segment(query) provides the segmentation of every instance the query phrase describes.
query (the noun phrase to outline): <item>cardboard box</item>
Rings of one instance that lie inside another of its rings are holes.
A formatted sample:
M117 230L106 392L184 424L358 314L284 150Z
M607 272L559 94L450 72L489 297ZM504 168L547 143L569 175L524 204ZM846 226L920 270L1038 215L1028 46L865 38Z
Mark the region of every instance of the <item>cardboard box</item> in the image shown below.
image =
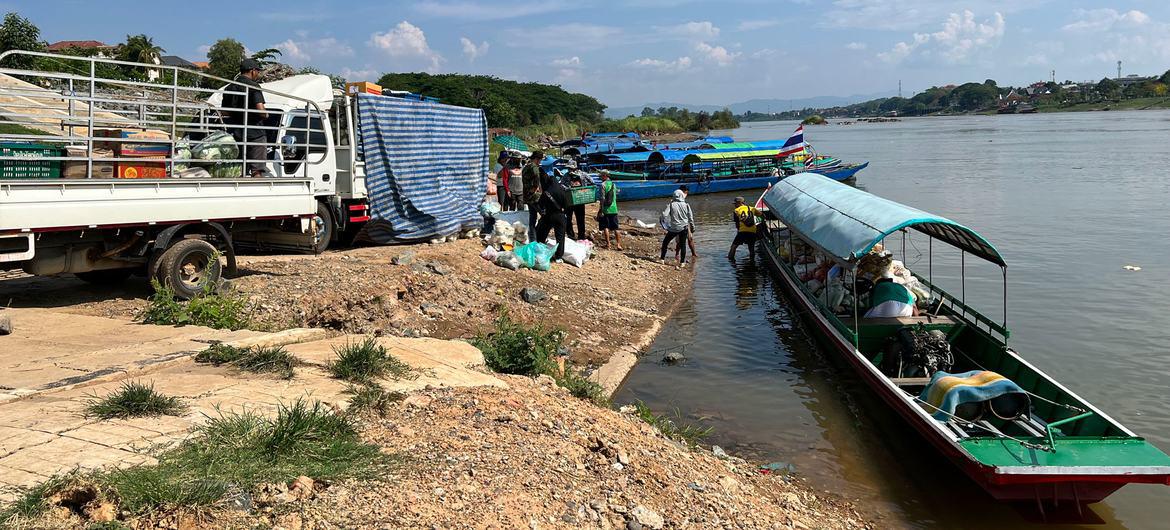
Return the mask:
M68 179L83 179L87 177L87 162L86 157L87 151L85 146L66 146L66 154L71 160L65 161L62 176ZM112 161L97 161L101 158L109 158L114 155L110 150L94 148L94 161L92 167L92 178L99 179L110 179L116 177L116 164Z
M346 93L349 95L355 95L359 93L365 93L378 95L382 95L382 86L368 82L357 82L355 83L348 83Z
M134 179L140 178L155 179L167 178L167 162L126 162L124 161L117 164L117 178Z
M170 153L170 143L133 143L124 140L169 140L171 136L167 132L152 130L117 129L95 129L95 137L120 139L124 141L94 141L95 148L106 149L112 152L117 158L130 157L167 157Z

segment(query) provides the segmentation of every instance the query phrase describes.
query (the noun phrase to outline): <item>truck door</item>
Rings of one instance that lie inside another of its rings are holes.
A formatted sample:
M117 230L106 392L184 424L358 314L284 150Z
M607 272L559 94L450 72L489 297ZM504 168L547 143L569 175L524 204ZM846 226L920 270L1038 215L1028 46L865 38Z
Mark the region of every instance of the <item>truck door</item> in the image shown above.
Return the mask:
M293 110L285 114L280 135L282 147L278 174L285 176L306 176L314 180L314 191L318 194L333 194L336 188L336 159L333 142L328 130L328 118L323 114L316 111Z

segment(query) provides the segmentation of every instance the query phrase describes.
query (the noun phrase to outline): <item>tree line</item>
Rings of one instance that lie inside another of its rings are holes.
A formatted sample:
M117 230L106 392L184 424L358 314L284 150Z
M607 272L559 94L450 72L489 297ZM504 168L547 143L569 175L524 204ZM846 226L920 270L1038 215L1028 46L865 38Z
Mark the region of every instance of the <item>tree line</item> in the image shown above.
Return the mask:
M735 117L742 121L756 121L801 119L814 115L830 117L879 116L885 115L912 116L969 113L993 110L1014 92L1022 99L1040 106L1057 108L1085 103L1100 103L1138 98L1164 97L1170 94L1170 69L1160 76L1125 84L1107 77L1095 83L1049 82L1039 83L1026 87L999 86L995 80L988 79L981 83L971 82L955 86L931 87L908 98L898 97L880 98L850 105L825 108L809 108L778 113L764 113L748 112Z

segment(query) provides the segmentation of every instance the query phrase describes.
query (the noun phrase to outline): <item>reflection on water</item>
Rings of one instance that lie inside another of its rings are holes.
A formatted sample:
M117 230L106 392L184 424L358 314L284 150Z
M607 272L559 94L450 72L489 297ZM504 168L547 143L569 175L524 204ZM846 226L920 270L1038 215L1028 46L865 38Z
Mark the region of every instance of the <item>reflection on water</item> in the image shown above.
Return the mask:
M1015 348L1031 361L1163 449L1170 448L1170 413L1164 403L1170 360L1164 353L1170 334L1161 323L1170 311L1170 246L1163 241L1170 228L1170 218L1164 212L1170 181L1162 177L1170 156L1165 140L1170 132L1170 112L1148 112L912 119L898 123L808 128L807 136L819 149L848 161L871 160L871 167L859 174L859 188L952 218L976 229L996 244L1009 263L1009 320ZM644 401L657 411L674 410L716 429L710 441L755 460L790 462L817 487L854 500L890 526L973 528L1028 526L1033 515L993 501L879 403L850 373L823 356L762 265L749 262L745 251L734 265L723 257L735 232L730 219L731 195L692 196L699 223L695 289L620 390L617 402ZM1170 488L1132 485L1092 508L1105 527L1160 528L1170 515ZM1002 302L999 270L967 262L967 300L997 320ZM959 291L958 261L935 246L932 266L935 279L951 292ZM796 124L750 124L734 134L746 140L787 137ZM926 239L912 237L905 248L906 263L920 272L926 267ZM652 221L664 200L624 205L626 211ZM683 350L688 362L672 366L657 363L663 351ZM1115 159L1091 153L1133 153L1122 168ZM1121 269L1125 263L1143 266L1139 274ZM892 247L901 257L900 241Z

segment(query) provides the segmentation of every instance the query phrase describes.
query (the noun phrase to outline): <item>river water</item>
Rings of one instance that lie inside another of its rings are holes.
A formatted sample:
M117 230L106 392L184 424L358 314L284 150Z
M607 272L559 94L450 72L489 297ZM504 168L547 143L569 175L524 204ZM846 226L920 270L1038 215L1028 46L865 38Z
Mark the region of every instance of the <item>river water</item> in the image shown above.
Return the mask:
M897 123L806 126L806 138L820 151L850 161L872 162L857 178L858 188L953 219L980 232L997 246L1009 265L1007 319L1016 351L1131 429L1170 451L1170 348L1170 273L1170 111L1138 111L904 119ZM724 257L735 231L729 219L731 195L694 195L699 253L694 290L616 395L618 404L641 400L658 412L678 411L686 420L715 428L709 442L753 460L790 462L816 488L853 500L885 526L927 528L1040 527L1033 512L996 503L879 404L858 379L825 358L761 263L751 263L744 248L735 264ZM1091 509L1099 519L1093 528L1164 528L1170 518L1170 487L1130 485ZM997 320L1003 315L1002 280L998 267L980 266L968 259L965 290L969 303ZM786 139L797 124L765 121L727 132L742 140ZM953 293L960 291L957 257L948 261L941 245L934 245L935 282ZM920 273L925 266L926 240L920 235L905 246L905 262ZM625 210L652 222L664 201L623 204ZM663 351L683 350L688 361L672 367L659 363ZM1140 265L1141 272L1123 270L1124 265ZM900 240L892 248L901 257Z

